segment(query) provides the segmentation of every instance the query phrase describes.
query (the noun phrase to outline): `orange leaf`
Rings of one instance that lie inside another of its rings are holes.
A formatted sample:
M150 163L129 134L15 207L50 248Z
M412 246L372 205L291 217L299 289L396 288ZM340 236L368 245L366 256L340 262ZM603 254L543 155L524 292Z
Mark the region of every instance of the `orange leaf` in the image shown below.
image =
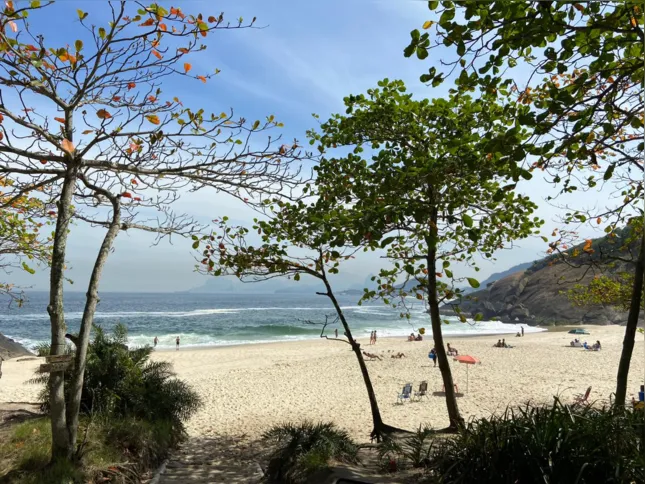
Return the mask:
M441 273L436 273L436 276L440 278L441 277L443 277L443 274Z
M78 61L77 60L76 56L69 54L68 57L70 63L74 64Z
M591 239L586 239L583 247L583 251L587 252L591 249L592 241Z
M207 81L207 80L205 76L197 76L196 78L200 80L204 83L208 82Z
M602 219L600 218L602 217L598 217L596 221L598 223L596 224L601 224Z
M121 194L122 197L127 198L132 198L132 196L129 192L125 192Z
M152 103L156 102L157 98L154 96L150 95L149 97L148 95L148 101Z
M4 120L4 117L1 113L0 115L0 122L1 124Z
M65 120L64 118L56 117L54 119L59 122L63 124L65 124Z
M165 32L167 31L167 27L164 23L160 23L159 26L160 29Z
M187 73L191 70L192 66L190 63L184 63L184 67L185 73Z
M583 12L584 12L584 8L581 4L577 3L573 5L578 11Z
M104 109L101 109L97 111L97 117L99 117L99 119L109 119L112 117L111 114Z
M128 90L132 89L136 87L136 83L132 82L128 83L127 86Z
M635 18L633 17L631 17L630 21L632 26L635 27L637 26L637 22Z
M207 35L208 31L204 30L201 30L200 33L202 37L207 37Z
M61 54L63 55L58 56L58 57L62 62L66 62L69 61L69 55L66 53Z
M216 22L216 18L214 16L210 16L208 19L208 22L211 23L212 23Z
M89 134L95 131L91 129L89 129L84 131L83 130L82 134Z
M75 149L74 145L70 140L64 139L61 144L63 150L71 154Z
M25 50L33 52L39 52L37 51L41 50L33 45L27 45L25 48Z
M40 160L40 163L44 165L47 164L47 160Z
M156 57L161 60L162 59L162 55L156 50L152 50L152 54Z
M113 96L112 100L116 102L118 102L122 99L121 96Z
M4 135L1 131L0 133L0 141L2 141L4 137Z
M180 53L185 54L189 53L189 49L185 48L179 48L177 49Z
M157 115L149 115L145 116L148 121L153 124L158 125L160 124L160 120Z
M153 40L151 43L152 47L157 47L159 45L159 41L157 40Z
M150 18L144 22L139 25L141 26L150 26L154 24L154 19L152 18Z
M140 197L134 197L134 201L140 202L142 201Z
M133 185L137 185L138 184L137 180L133 178L131 181L131 182Z

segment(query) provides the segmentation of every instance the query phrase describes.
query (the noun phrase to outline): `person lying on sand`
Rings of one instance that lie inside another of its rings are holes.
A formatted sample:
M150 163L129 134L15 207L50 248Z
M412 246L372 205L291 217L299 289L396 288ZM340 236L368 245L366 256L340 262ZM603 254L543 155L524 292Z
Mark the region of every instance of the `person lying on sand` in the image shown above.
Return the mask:
M415 341L415 338L414 333L411 333L409 337L408 338L409 343L411 341Z
M377 355L365 352L366 351L362 351L363 355L371 359L376 359L381 360L381 358Z
M420 333L415 339L415 341L422 341L423 339L422 335Z
M401 358L406 357L404 353L400 352L399 353L391 355L391 358Z

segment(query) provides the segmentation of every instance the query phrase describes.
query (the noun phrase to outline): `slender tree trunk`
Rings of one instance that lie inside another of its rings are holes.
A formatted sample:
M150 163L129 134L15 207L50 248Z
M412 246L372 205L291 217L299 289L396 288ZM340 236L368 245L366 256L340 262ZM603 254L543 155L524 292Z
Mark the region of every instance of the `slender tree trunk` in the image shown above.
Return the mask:
M58 213L53 245L50 278L50 297L48 309L51 325L51 355L63 355L66 347L65 333L66 329L63 300L64 284L64 275L66 252L66 246L70 221L73 214L72 201L77 179L77 167L70 162L64 180L60 199L58 203ZM70 445L69 435L67 431L64 380L64 371L50 373L49 381L51 426L52 430L52 462L62 459L68 459L72 457L73 449Z
M633 289L623 343L623 347L620 359L617 377L617 384L615 396L615 405L619 407L625 405L628 382L628 377L633 350L635 342L635 338L641 307L641 300L643 292L643 287L645 264L645 226L641 238L641 243L640 250L635 269Z
M442 324L440 316L436 277L436 266L437 214L436 209L433 209L431 218L432 222L431 227L432 240L428 241L429 251L426 260L428 275L428 302L434 343L440 370L445 390L445 397L449 420L449 430L456 430L464 426L464 421L460 414L459 410L449 361L446 352L442 332Z
M328 281L323 279L327 292L326 294L332 302L345 331L352 349L356 356L368 395L373 421L373 429L371 433L371 438L380 442L383 435L402 430L391 426L384 423L381 416L376 397L371 381L368 370L361 352L360 345L354 339L343 312L336 298Z
M100 247L89 283L78 339L78 344L76 349L74 374L69 391L69 401L67 405L67 424L71 448L76 449L79 415L88 347L91 329L98 301L98 291L101 275L114 241L120 229L120 207L117 200L113 200L114 209L111 223Z

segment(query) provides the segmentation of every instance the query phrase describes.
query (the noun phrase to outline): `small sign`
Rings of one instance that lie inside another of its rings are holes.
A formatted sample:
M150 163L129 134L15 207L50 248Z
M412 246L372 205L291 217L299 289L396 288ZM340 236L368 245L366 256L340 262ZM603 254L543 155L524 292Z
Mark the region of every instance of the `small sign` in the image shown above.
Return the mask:
M40 365L40 371L47 373L64 371L68 369L72 366L72 361L67 361L63 362L60 362L44 364Z
M64 362L73 361L74 357L73 355L51 355L45 357L47 363L53 363Z

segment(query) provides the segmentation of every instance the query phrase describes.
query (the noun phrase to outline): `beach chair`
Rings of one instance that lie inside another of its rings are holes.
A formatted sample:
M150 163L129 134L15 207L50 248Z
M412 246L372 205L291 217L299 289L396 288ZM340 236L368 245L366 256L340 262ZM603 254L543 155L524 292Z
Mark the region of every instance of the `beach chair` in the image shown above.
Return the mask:
M584 394L575 395L574 398L574 405L579 405L586 404L588 403L588 399L590 395L592 388L593 387L589 386Z
M403 388L402 393L399 394L397 398L397 404L399 401L402 405L407 398L409 400L411 396L412 392L412 385L411 383L407 383Z
M427 397L428 384L427 381L422 381L419 386L419 390L414 393L414 398L418 401L420 401L422 397Z

